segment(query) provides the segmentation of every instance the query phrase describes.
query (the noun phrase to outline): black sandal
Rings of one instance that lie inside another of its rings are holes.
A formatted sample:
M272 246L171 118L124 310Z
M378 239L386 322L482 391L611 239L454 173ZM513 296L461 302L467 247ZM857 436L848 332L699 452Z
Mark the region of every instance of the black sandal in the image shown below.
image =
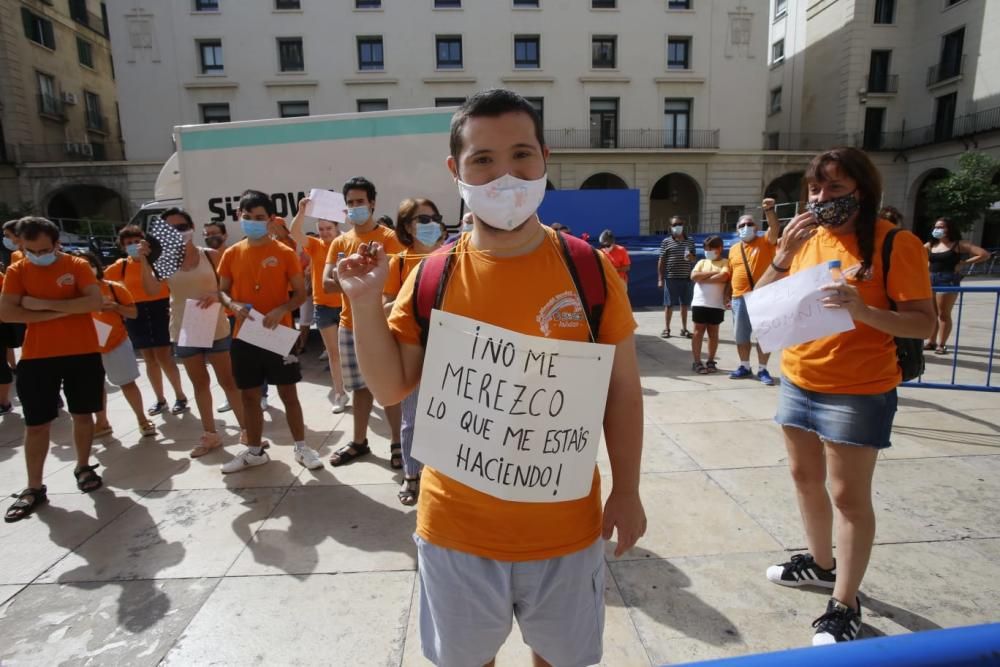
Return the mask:
M403 468L403 460L401 450L401 443L390 443L390 465L392 469L398 470Z
M367 439L362 443L348 443L332 454L329 460L330 465L334 467L346 464L371 452Z
M12 523L25 518L34 512L37 507L42 504L48 502L47 493L47 487L43 485L38 489L26 488L18 494L11 496L17 499L5 512L5 522Z
M400 503L405 506L412 506L416 504L419 496L419 489L420 477L415 478L404 478L403 484L397 495Z
M684 337L689 339L693 337L693 334L685 328L684 327L681 331L681 335Z
M705 365L701 361L697 361L692 363L692 371L698 374L707 374L708 371Z
M95 471L100 464L98 463L93 465L79 466L74 469L74 475L77 481L77 487L81 492L88 493L99 489L103 484L103 480Z
M705 363L708 373L716 373L718 370L717 364L714 359L710 359Z

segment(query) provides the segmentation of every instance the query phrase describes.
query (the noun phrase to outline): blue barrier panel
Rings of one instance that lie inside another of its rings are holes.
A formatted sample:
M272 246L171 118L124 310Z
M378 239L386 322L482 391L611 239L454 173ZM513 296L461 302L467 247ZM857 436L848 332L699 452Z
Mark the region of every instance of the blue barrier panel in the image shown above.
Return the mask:
M928 631L896 636L861 640L831 646L808 648L693 663L688 663L687 667L842 667L846 665L861 667L981 667L1000 665L1000 623L968 627Z
M1000 287L959 287L933 287L935 293L955 293L959 295L957 304L958 312L953 331L955 338L951 354L952 362L950 383L936 382L925 382L922 377L916 381L906 382L903 386L920 388L951 389L974 391L1000 392L1000 385L992 385L992 375L996 350L998 323L998 316L1000 316ZM994 294L992 327L989 339L989 352L988 356L985 383L981 385L968 384L956 382L962 327L962 316L964 308L965 294Z
M578 236L585 232L589 233L595 243L601 231L609 228L617 237L636 236L639 232L639 190L551 190L546 193L538 212L540 218L546 225L558 222L569 227L574 235Z

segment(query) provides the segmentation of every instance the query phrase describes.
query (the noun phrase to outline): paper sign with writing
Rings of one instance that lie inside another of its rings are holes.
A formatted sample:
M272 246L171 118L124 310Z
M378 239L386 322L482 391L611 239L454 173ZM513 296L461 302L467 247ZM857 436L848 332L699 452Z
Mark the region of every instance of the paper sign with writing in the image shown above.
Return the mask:
M245 342L275 353L285 357L289 355L299 336L299 332L294 329L280 324L274 329L268 329L263 326L264 315L255 309L251 309L250 316L242 322L236 338Z
M306 211L306 215L316 218L333 221L340 223L345 222L347 205L342 193L321 189L313 188L309 194L309 203Z
M103 347L107 342L113 327L98 319L93 319L94 325L98 340L98 345Z
M185 305L180 333L178 338L177 345L182 347L211 348L214 342L214 337L222 304L214 303L205 308L198 307L198 300L192 299L187 299Z
M523 502L559 502L583 498L590 493L601 434L614 352L614 346L565 341L521 334L468 318L435 310L432 314L420 388L412 456L461 483L500 499Z
M854 329L853 319L846 310L825 308L821 300L831 293L822 291L821 287L833 282L833 277L827 264L821 264L798 272L787 278L756 289L745 296L745 302L753 330L763 351L769 352Z

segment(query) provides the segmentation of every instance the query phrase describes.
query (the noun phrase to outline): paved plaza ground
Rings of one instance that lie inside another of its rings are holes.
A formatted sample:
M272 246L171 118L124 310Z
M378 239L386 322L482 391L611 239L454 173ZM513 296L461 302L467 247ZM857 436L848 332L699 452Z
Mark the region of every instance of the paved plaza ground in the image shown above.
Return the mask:
M186 457L201 431L194 415L157 417L164 434L142 440L121 394L110 396L110 416L116 432L94 448L107 486L88 496L75 491L68 417L57 420L45 475L51 499L34 517L0 528L0 665L422 665L417 624L414 512L396 502L398 474L388 468L388 432L380 412L374 418L373 456L342 468L307 471L294 462L280 405L268 411L264 436L273 441L271 464L234 475L222 476L218 466L239 449L232 412L225 415L229 447L195 461ZM779 429L772 423L778 388L691 373L688 340L659 338L663 314L640 311L638 336L645 410L642 492L649 520L648 532L633 552L616 560L609 549L604 665L658 665L808 645L811 622L826 606L825 592L782 588L766 582L763 570L805 544ZM890 635L1000 620L1000 395L988 393L902 388L891 448L883 454L876 472L877 543L863 589L866 636ZM301 390L309 441L325 458L349 437L352 416L331 414L325 373L315 345L305 361ZM970 298L964 316L958 381L984 383L995 301L982 295ZM0 488L13 493L23 487L22 420L14 413L0 422ZM499 656L502 665L531 664L516 628ZM735 365L730 315L726 317L719 363L726 371ZM950 360L930 356L928 378L950 378ZM604 454L599 461L607 492L610 471Z

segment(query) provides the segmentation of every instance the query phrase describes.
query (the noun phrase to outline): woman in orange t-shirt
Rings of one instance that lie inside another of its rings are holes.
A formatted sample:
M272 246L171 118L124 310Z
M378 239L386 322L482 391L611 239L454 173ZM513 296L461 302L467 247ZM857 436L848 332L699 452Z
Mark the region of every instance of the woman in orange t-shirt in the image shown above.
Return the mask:
M420 263L423 257L440 247L447 236L447 230L437 207L431 200L423 198L405 199L400 205L395 229L398 239L406 248L390 258L386 283L383 289L383 299L388 317L397 295L409 275ZM415 505L418 499L420 474L423 465L411 456L418 398L419 385L401 403L402 414L401 431L401 460L404 476L398 495L399 502L406 506Z
M834 590L825 612L815 622L814 646L854 640L861 625L861 609L857 594L869 560L875 533L875 520L872 504L872 481L878 450L890 447L890 435L897 404L896 387L902 381L893 337L925 338L933 327L934 311L925 250L916 236L876 217L883 188L878 170L861 150L841 147L816 156L805 172L808 195L807 211L794 218L784 232L775 258L757 287L837 259L843 269L825 288L824 307L848 311L855 328L784 349L779 404L775 419L782 427L809 551L767 569L768 580L784 586L820 585ZM887 276L882 263L882 246L889 232L896 229ZM836 511L837 560L832 556L833 507Z
M602 250L608 257L618 274L625 283L627 290L628 282L628 273L630 270L631 261L627 250L623 247L616 244L614 234L608 229L604 229L599 236L599 242Z

